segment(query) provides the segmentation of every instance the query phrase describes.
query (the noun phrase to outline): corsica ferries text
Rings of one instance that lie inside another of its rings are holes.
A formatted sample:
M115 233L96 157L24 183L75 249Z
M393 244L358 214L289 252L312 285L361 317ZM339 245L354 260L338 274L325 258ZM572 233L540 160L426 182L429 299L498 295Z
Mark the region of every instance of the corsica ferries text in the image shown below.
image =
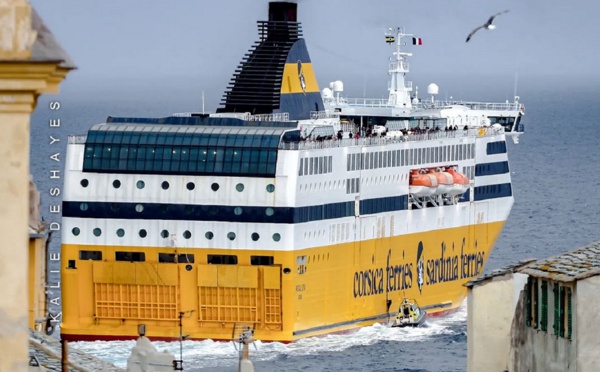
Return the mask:
M354 297L360 297L381 294L386 291L389 292L403 290L412 288L413 268L413 264L390 265L390 261L392 253L390 248L387 257L386 269L382 268L368 269L354 273Z
M388 250L386 266L354 272L353 279L353 293L355 298L411 289L413 285L413 270L416 276L414 283L418 285L418 291L422 290L423 284L431 285L476 277L481 274L485 260L485 252L465 253L465 240L464 238L459 253L454 253L455 248L454 242L449 250L443 241L439 251L428 257L420 241L417 252L416 268L410 263L391 264L392 250ZM477 242L474 246L477 250Z

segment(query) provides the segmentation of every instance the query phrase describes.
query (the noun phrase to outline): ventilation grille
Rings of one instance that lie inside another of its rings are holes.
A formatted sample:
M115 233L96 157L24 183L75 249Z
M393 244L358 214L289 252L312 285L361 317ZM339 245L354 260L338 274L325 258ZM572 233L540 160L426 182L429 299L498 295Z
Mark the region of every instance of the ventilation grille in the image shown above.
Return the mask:
M300 24L296 22L276 21L259 21L258 25L260 40L253 45L236 70L223 96L221 103L223 107L218 109L217 112L248 112L252 114L260 114L271 113L280 108L280 95L283 72L288 53L295 42L302 37Z

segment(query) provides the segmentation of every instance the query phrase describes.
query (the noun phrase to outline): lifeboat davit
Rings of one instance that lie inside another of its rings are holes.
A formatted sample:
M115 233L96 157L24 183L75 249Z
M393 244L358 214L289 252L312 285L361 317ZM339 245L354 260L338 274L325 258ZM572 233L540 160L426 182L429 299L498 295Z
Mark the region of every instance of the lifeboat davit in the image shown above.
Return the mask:
M468 189L469 185L469 179L466 175L456 171L454 168L448 168L446 172L453 176L453 185L451 189L448 193L453 196L463 194Z
M437 177L433 174L429 173L419 173L418 170L413 170L410 177L409 186L409 192L413 195L422 197L423 196L428 196L433 195L436 193L438 185Z
M436 171L430 168L429 174L433 174L436 178L438 183L438 188L437 186L436 194L445 194L449 193L452 189L454 184L453 176L448 172L444 172L439 169Z

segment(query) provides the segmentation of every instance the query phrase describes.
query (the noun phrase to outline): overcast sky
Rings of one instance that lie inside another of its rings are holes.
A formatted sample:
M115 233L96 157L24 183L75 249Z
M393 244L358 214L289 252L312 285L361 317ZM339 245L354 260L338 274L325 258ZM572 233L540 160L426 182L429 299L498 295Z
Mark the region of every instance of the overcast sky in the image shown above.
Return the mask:
M421 47L406 46L412 52L410 77L424 94L427 84L435 81L440 86L440 94L468 94L470 88L498 90L512 95L517 75L519 88L527 89L538 83L561 85L573 81L600 84L600 71L597 67L600 39L596 18L600 4L590 0L553 1L543 0L423 0L415 1L393 0L300 0L298 15L321 89L334 80L343 80L348 94L375 97L387 95L387 59L392 50L384 41L384 32L389 27L404 26L406 31L424 39ZM91 89L99 84L127 87L148 85L183 84L193 85L196 91L205 91L210 106L220 98L235 68L252 43L258 39L256 21L267 19L268 0L175 1L153 0L101 1L83 0L29 0L78 67L62 86L68 91ZM490 15L507 9L511 11L496 18L497 30L480 30L469 43L465 43L466 36L474 28L484 23ZM449 89L451 83L460 86Z

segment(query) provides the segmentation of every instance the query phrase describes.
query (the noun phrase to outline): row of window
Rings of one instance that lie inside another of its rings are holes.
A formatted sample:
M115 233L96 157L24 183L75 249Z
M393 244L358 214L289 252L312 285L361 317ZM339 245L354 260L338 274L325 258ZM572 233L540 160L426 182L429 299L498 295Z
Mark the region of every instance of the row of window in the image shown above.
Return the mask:
M277 148L279 144L280 140L281 131L268 130L268 133L259 130L242 128L240 129L228 128L227 133L221 127L207 128L203 132L181 133L175 133L156 130L154 131L127 131L105 130L89 130L86 140L86 144L136 145L149 145L172 146L177 148L181 146L204 147L230 147L253 148ZM208 132L213 128L213 132Z
M374 169L402 166L465 160L474 158L475 154L475 144L460 144L435 147L415 149L395 150L363 153L347 154L347 171Z
M83 172L124 173L199 175L211 174L216 175L274 176L277 162L277 149L212 148L172 147L102 144L86 144L84 156Z
M152 204L89 202L63 202L63 216L85 218L146 219L157 219L199 221L219 221L257 223L277 223L281 224L300 223L346 217L355 215L355 200L319 205L296 207L257 207L249 206L241 207L217 205ZM408 195L360 200L360 214L374 214L408 209ZM475 201L512 196L512 188L510 183L474 187ZM465 201L469 201L469 190L464 195Z
M299 172L299 176L308 175L312 175L329 173L333 172L332 160L332 156L324 156L320 157L301 158L300 161Z
M346 183L346 193L349 194L359 193L360 191L360 179L358 178L351 178L353 179L348 179Z
M475 176L486 176L500 174L504 174L509 172L509 166L507 160L502 162L488 163L483 163L475 165Z
M195 263L195 254L190 254L158 253L158 263ZM143 252L137 252L115 251L114 261L139 262L146 262L146 254ZM206 262L209 264L238 264L238 257L235 255L218 255L208 254ZM87 260L102 261L103 253L102 251L79 250L79 260ZM250 256L250 265L274 265L274 256L254 256Z
M141 228L138 232L138 236L141 238L146 238L148 234L147 230ZM121 238L125 236L125 229L120 228L115 231L116 236ZM102 235L102 230L99 228L94 228L92 232L94 236L99 237ZM167 238L171 236L168 230L164 229L160 233L161 238ZM212 240L214 237L214 233L208 230L205 234L205 238L208 240ZM281 235L278 233L274 233L271 238L276 242L281 241ZM80 228L74 227L71 231L74 236L79 236L81 232ZM192 234L189 230L185 230L182 235L186 239L191 239ZM260 239L260 235L255 232L251 234L251 238L253 241L257 241ZM236 234L232 232L227 233L227 238L232 241L236 239Z
M498 141L496 142L491 142L487 143L486 151L487 155L499 154L507 152L506 143L505 141Z
M547 332L548 330L549 306L549 287L552 286L553 312L553 334L568 339L572 339L572 324L573 320L572 291L571 287L561 285L557 282L551 282L529 276L527 282L525 289L525 320L527 326L536 329Z
M141 190L145 188L145 182L142 180L138 180L136 183L136 187ZM87 188L89 185L89 179L83 179L79 182L83 188ZM169 181L163 181L161 184L161 188L164 190L168 190L170 186ZM195 189L195 182L188 182L185 187L190 191ZM113 181L112 185L116 189L120 188L122 182L118 179ZM266 191L270 193L274 192L275 188L274 184L268 184L266 187ZM238 192L244 191L245 187L243 183L238 183L235 187ZM215 192L219 190L220 186L218 183L211 183L211 190L215 191Z
M505 183L503 184L499 184L483 186L479 186L474 188L474 197L475 201L478 201L490 199L503 197L507 197L512 195L512 188L510 183Z

